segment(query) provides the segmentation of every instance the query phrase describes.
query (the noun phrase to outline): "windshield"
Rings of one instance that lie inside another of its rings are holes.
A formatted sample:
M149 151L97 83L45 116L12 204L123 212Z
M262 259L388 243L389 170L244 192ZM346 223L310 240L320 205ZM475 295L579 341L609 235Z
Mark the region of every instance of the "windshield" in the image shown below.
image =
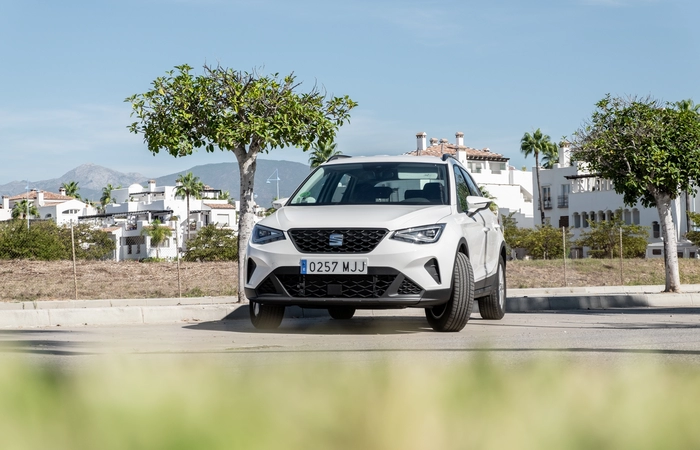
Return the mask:
M383 163L356 163L321 166L313 173L295 193L288 204L293 205L367 204L431 204L438 205L447 204L448 196L446 166L442 164L399 162L385 162Z

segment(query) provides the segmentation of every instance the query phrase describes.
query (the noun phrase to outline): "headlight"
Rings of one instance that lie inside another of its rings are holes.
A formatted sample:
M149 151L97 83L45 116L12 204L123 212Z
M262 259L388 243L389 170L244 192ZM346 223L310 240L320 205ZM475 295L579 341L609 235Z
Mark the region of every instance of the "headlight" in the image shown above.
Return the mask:
M255 244L265 244L280 240L284 240L285 238L284 233L281 231L276 229L270 228L260 225L255 225L252 234L251 241Z
M435 224L426 226L414 227L395 231L391 238L402 241L419 244L427 244L437 242L439 239L446 224Z

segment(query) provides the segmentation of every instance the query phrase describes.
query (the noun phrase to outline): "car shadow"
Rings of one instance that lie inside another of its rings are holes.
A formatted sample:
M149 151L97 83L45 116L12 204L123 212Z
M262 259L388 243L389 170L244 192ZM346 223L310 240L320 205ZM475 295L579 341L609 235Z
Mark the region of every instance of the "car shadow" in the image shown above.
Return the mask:
M217 321L204 322L185 326L185 329L215 331L227 331L237 333L297 334L316 335L332 334L337 335L391 335L417 333L432 331L425 318L407 316L403 317L397 316L358 316L348 320L338 320L327 317L318 317L306 318L302 320L285 318L278 329L264 330L256 329L249 320L244 320L227 318Z

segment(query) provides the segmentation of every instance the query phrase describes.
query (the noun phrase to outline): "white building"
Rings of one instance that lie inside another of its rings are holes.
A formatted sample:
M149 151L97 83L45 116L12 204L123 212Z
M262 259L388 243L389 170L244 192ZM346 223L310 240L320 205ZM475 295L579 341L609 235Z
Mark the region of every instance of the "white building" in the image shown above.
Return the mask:
M589 221L601 221L611 219L617 210L622 209L624 223L644 226L649 228L649 244L646 257L662 257L663 251L659 216L656 208L646 208L639 204L629 207L624 205L623 196L614 192L612 181L598 177L580 168L577 163L571 164L571 149L566 141L559 151L559 162L551 169L540 169L540 179L545 217L545 221L556 227L569 227L574 239L578 239L583 231L589 230ZM684 239L687 228L685 217L685 202L678 198L672 203L672 214L676 229L676 236L679 243L678 250L678 257L696 257L697 249ZM539 225L539 194L535 188L534 199L535 223ZM696 196L691 201L691 211L698 211L700 204ZM588 248L574 249L574 256L586 256ZM533 183L536 187L535 173L533 169Z
M176 195L177 186L156 186L155 180L150 180L146 187L134 184L126 188L116 189L111 191L112 203L105 205L103 213L80 216L81 221L92 223L110 234L117 245L115 260L132 259L141 259L158 255L163 258L172 258L177 256L178 248L185 249L187 238L193 238L202 227L212 224L234 230L238 229L237 206L219 198L221 191L206 186L201 199L189 198L189 222L187 215L187 200ZM158 246L158 251L150 246L150 238L144 234L144 227L150 226L157 218L163 225L171 228L172 236Z
M2 208L0 208L0 220L10 220L12 217L12 210L17 203L27 199L29 204L35 206L38 214L29 218L46 220L52 220L61 225L78 222L78 218L82 215L95 214L97 209L73 197L65 195L65 189L61 188L59 194L35 189L11 197L5 196L2 197Z
M487 148L481 150L465 146L463 132L456 132L456 143L449 143L447 139L430 138L430 146L427 146L426 133L417 133L417 150L405 154L412 155L433 156L440 157L444 154L449 154L455 157L465 166L479 186L484 188L494 199L499 208L500 214L508 215L513 212L519 227L533 227L533 180L531 172L517 169L509 165L509 159L500 154L494 153Z

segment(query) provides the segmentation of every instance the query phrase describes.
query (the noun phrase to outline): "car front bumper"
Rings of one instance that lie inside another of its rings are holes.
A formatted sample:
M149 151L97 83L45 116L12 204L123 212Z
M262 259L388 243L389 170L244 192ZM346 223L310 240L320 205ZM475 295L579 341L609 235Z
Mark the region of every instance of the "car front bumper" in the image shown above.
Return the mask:
M454 250L446 251L440 243L418 245L385 238L373 251L365 254L301 254L288 239L262 245L249 244L247 251L246 280L245 291L247 298L261 303L323 308L328 306L345 305L357 308L380 308L427 307L444 303L450 299L452 266L454 262ZM300 259L329 258L368 258L367 275L330 275L324 274L302 275L300 268Z

